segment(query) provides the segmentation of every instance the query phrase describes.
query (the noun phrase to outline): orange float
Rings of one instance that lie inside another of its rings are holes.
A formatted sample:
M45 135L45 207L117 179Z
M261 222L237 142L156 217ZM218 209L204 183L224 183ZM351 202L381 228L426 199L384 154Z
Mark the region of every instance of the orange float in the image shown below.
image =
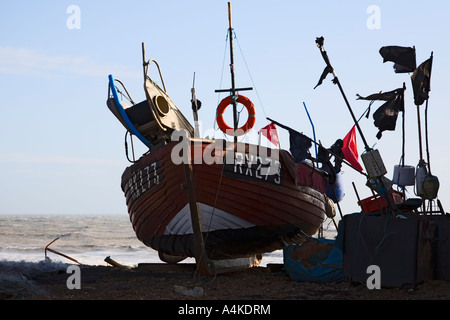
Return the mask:
M237 100L234 100L231 95L223 99L220 103L217 109L217 113L216 118L217 123L222 132L229 135L229 132L233 132L233 128L227 125L224 119L224 112L227 107L235 101L242 104L246 107L249 116L247 122L241 127L237 129L237 136L242 135L251 129L255 126L256 118L255 107L250 99L242 95L237 95Z

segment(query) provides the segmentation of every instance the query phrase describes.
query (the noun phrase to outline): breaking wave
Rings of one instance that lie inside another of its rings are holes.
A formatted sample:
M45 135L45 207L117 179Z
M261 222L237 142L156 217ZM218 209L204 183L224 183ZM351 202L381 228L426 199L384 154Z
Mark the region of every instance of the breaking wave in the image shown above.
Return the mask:
M133 266L143 262L159 262L158 253L138 241L130 224L128 216L113 215L109 216L55 216L51 215L45 216L16 216L0 215L0 234L2 234L2 240L0 244L0 262L3 266L6 262L36 263L45 261L46 257L55 262L72 262L60 255L49 251L45 252L45 247L54 241L49 247L57 252L68 256L86 265L106 265L104 259L109 256L121 264Z

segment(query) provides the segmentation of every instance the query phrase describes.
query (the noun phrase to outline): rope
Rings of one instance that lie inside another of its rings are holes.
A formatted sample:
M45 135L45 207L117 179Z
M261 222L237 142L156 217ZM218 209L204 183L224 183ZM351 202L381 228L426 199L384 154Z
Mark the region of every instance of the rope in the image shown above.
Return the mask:
M380 253L388 244L391 237L399 234L396 232L387 232L386 230L387 226L391 219L397 219L393 217L386 217L383 230L383 234L382 238L378 241L377 245L373 249L373 254L371 254L367 245L362 236L362 228L363 220L368 215L362 213L358 224L358 228L356 240L356 246L355 253L352 260L352 269L355 268L352 272L352 276L356 278L356 262L359 258L358 256L360 248L360 244L363 244L363 249L369 260L372 264L374 260Z
M233 30L234 39L237 41L238 47L242 57L248 73L251 80L252 84L265 117L267 117L264 107L258 92L256 88L256 86L249 68L244 55L235 31ZM227 32L223 59L221 76L220 81L220 88L222 87L223 77L224 72L226 55L229 36L229 33ZM242 106L241 110L237 112L237 119L239 122L240 115L244 108L244 106ZM217 128L217 122L215 119L214 124L214 131L215 129L216 133L219 128ZM218 98L217 105L220 103L221 97L219 92ZM227 141L229 141L229 137L224 134L224 138L225 137ZM247 135L243 135L241 142L242 142L244 138Z
M226 37L225 41L225 45L223 58L221 75L220 79L220 83L219 88L222 88L223 77L225 66L225 62L227 49L228 39L228 31ZM214 130L216 131L218 130L216 118L215 117L214 124ZM218 97L217 105L219 105L221 98L220 94L219 92Z
M206 233L204 239L205 247L207 242L210 230L216 207L220 189L222 183L223 171L224 173L225 160L222 165L221 172L217 189L215 197L214 203L209 222L208 227L205 233ZM211 282L215 281L217 274L215 268L214 269L214 274L213 279L209 282ZM198 265L194 273L194 279L198 272Z
M213 209L211 213L210 221L209 222L208 229L206 232L205 241L205 243L208 237L211 226L212 221L216 207L220 189L222 182L223 173L224 171L225 161L223 161L221 172L217 189L214 202Z
M233 29L234 37L238 45L238 47L240 51L245 65L248 73L250 77L253 87L257 96L265 117L267 117L266 113L264 109L263 105L257 90L252 76L247 63L244 55L242 50L238 39Z

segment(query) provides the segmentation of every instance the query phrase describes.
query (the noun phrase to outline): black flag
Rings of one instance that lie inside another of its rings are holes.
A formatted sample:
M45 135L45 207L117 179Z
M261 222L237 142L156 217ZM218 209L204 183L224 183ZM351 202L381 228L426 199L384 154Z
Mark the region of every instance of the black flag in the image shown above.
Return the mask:
M357 100L369 100L371 101L367 110L366 118L369 118L370 111L371 107L375 100L387 101L391 101L396 99L403 89L404 88L400 88L398 89L383 93L382 92L378 93L372 94L366 97L363 97L358 94L357 95ZM401 109L400 111L403 111L403 103ZM381 134L379 132L380 136L381 138Z
M318 160L322 163L322 165L321 169L326 172L328 173L329 181L330 184L335 184L336 180L336 172L334 166L331 164L330 159L330 154L327 149L320 145L319 148L318 156Z
M430 79L431 75L432 61L433 57L432 56L427 60L425 61L416 69L411 77L414 95L415 105L422 105L424 101L429 98L428 93L430 90Z
M290 151L294 159L294 162L297 163L301 162L310 157L311 155L309 151L312 145L311 139L303 134L269 118L266 118L270 121L289 132L290 147Z
M328 74L333 72L333 68L330 66L326 66L317 84L314 88L314 89L320 85L322 84L323 80L325 80L325 79Z
M378 108L373 114L374 124L379 130L376 136L380 140L383 131L388 130L395 130L398 113L404 111L404 88L400 88L395 90L383 93L374 94L364 97L357 95L358 99L371 100L371 101L378 100L386 101L383 105Z
M387 101L395 99L398 95L399 90L404 90L401 88L387 92L383 93L382 92L374 94L372 94L366 97L363 97L358 94L357 93L358 100L371 100L369 101L376 100L380 100Z
M384 58L383 63L389 61L394 62L394 69L395 73L406 73L413 72L416 67L416 63L415 48L408 47L392 46L383 46L379 51L380 55Z
M394 100L388 101L381 106L378 110L374 112L373 116L374 120L374 124L379 130L376 136L380 140L383 131L388 130L394 131L395 130L398 113L399 113L401 104L399 98Z
M332 67L327 54L323 47L324 39L323 37L317 37L315 41L321 52L321 54L326 64L326 65L317 84L314 88L314 89L320 85L321 85L329 73L334 73L334 71ZM334 79L333 78L333 83L336 84L337 80L336 75Z
M289 128L290 142L290 149L289 149L294 159L294 163L299 163L310 157L310 154L309 149L311 148L312 144L310 139L306 136L294 130L290 129Z

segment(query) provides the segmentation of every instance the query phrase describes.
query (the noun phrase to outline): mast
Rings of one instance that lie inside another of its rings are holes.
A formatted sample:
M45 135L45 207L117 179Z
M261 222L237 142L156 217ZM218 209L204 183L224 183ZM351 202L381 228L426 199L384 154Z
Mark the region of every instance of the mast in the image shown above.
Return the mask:
M234 69L234 62L233 39L233 35L232 37L233 31L232 25L231 8L231 4L232 3L228 2L228 10L229 30L228 28L229 33L230 45L230 62L231 84L231 93L233 97L236 96L235 78ZM234 142L237 142L237 139L236 130L238 126L237 107L236 100L235 102L233 98L233 128Z
M235 82L234 63L233 37L233 33L231 13L231 4L232 3L228 2L228 16L229 24L228 33L230 40L230 62L231 84L231 89L216 89L215 91L216 93L225 92L229 92L232 98L233 102L232 101L233 109L233 131L234 141L236 144L238 135L236 131L238 127L238 123L237 102L237 91L253 90L253 88L251 87L240 88L236 88Z

